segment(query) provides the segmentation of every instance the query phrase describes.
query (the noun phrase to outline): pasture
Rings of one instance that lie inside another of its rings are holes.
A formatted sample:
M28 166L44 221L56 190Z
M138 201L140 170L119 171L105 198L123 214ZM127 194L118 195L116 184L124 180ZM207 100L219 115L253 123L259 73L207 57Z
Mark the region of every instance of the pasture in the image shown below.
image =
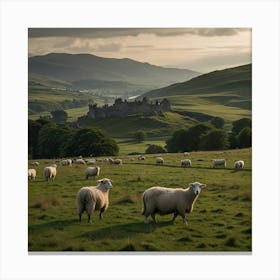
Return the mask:
M152 251L175 252L250 252L252 248L252 172L251 149L241 149L239 150L193 152L189 157L193 163L191 168L180 168L180 160L185 158L182 153L174 154L163 154L165 161L164 166L156 166L155 161L156 155L146 155L146 161L139 161L136 156L119 156L123 161L123 165L119 166L101 162L96 163L101 167L100 178L108 178L112 179L113 188L109 193L110 203L109 208L104 214L103 220L99 220L98 213L93 213L93 224L88 224L86 213L83 214L81 225L78 222L78 217L76 207L76 194L82 186L96 185L96 178L86 180L84 174L86 167L81 165L65 166L58 165L56 178L54 182L45 182L43 178L43 168L51 164L52 160L46 159L38 160L41 164L36 167L37 173L36 181L28 181L28 252L65 251L111 252L118 251L129 251L148 252ZM184 225L179 215L173 224L170 221L173 215L161 216L157 215L158 224L152 224L150 216L148 225L143 223L141 196L144 190L152 186L158 185L166 187L187 187L190 182L198 181L208 185L202 191L197 200L192 213L187 214L188 226ZM227 168L211 168L211 162L212 158L227 158ZM233 165L234 161L242 158L245 162L245 169L236 171Z

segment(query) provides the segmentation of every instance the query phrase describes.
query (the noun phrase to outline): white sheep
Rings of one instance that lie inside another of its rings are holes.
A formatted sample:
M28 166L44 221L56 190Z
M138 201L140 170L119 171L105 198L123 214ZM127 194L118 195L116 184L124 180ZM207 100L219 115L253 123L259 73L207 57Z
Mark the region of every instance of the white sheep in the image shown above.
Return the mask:
M36 178L36 170L34 169L28 169L28 179L33 180L37 179Z
M86 160L86 164L88 165L92 165L96 164L96 160L94 159L89 159L91 160Z
M85 171L85 176L87 180L89 178L87 177L94 176L98 177L100 173L100 167L98 166L94 167L87 167Z
M167 188L158 186L152 187L144 191L142 198L143 200L143 206L144 223L148 223L147 219L150 214L155 224L156 222L155 214L165 215L173 213L174 214L172 222L174 222L178 214L182 217L184 224L187 224L185 213L189 213L192 212L194 204L202 188L207 186L198 182L194 182L189 184L189 188L185 189L179 188Z
M161 157L157 157L156 160L156 164L160 164L163 165L164 163L164 159Z
M139 155L138 158L138 160L145 160L145 156L141 155Z
M84 187L79 190L77 194L77 209L79 217L79 222L81 222L82 213L86 210L88 217L88 222L92 222L92 221L91 217L95 209L96 210L100 210L99 218L101 219L103 218L102 213L108 208L109 204L109 190L113 188L110 179L104 178L100 180L98 180L99 184L95 186Z
M182 153L185 155L183 156L190 156L190 154L191 153L187 152Z
M81 164L86 165L86 163L83 159L79 158L80 159L76 159L75 162L77 164Z
M185 159L181 160L181 167L191 167L191 160L189 159Z
M46 181L54 181L55 177L56 177L57 171L55 166L47 166L49 167L45 167L44 170L44 177Z
M225 169L226 167L226 159L213 159L212 162L212 167L214 168L220 166L224 167Z
M32 162L31 165L35 166L39 166L40 164L40 163L36 161L37 162Z
M243 169L244 167L244 161L243 160L239 160L234 163L235 169Z
M109 163L112 164L121 165L122 164L122 160L120 159L115 159L109 158Z
M66 159L64 160L63 160L59 163L63 166L72 166L72 159Z

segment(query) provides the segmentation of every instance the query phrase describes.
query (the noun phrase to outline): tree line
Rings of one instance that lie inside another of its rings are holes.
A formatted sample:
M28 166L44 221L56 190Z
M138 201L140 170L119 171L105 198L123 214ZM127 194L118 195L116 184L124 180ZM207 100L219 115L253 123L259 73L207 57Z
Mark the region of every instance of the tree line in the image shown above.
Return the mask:
M224 120L218 117L214 117L209 123L200 123L187 129L178 130L174 132L171 138L166 141L166 150L169 152L181 152L186 151L209 150L221 150L230 149L251 147L252 143L252 134L251 125L252 127L251 119L247 118L243 118L233 122L232 125L232 130L228 133L224 128Z
M65 124L54 123L44 119L40 119L35 121L31 120L28 121L28 155L29 159L44 158L73 157L81 155L84 156L92 156L117 155L119 151L119 148L115 140L110 137L102 130L94 128L75 128Z

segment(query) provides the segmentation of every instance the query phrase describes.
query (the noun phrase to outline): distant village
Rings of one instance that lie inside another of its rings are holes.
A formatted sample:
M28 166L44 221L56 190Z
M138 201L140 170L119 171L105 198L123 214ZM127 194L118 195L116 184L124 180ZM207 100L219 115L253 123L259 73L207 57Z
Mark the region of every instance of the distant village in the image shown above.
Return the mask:
M138 100L132 101L134 102L129 102L126 100L123 101L121 98L117 98L112 106L110 106L107 104L101 107L97 107L97 104L90 104L88 114L87 112L87 117L91 119L97 119L110 117L115 116L125 117L125 116L141 114L144 115L157 115L163 112L171 111L170 101L165 98L161 101L156 100L155 102L149 102L145 96L142 101Z

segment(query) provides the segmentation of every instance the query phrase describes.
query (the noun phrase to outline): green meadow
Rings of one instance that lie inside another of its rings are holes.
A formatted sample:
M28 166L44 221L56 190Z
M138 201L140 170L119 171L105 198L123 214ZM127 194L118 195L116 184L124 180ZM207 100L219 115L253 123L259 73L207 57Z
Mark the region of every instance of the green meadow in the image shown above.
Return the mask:
M192 160L192 168L180 168L180 161L184 158L184 154L163 154L166 163L162 166L155 165L156 155L146 155L145 161L139 161L136 156L125 155L125 151L119 156L123 161L123 165L119 166L112 165L102 162L97 163L101 168L100 178L106 177L112 179L113 187L109 194L110 202L109 208L104 214L103 220L99 220L98 213L93 213L93 224L87 223L87 218L85 212L79 225L76 207L76 194L82 186L96 185L96 178L85 179L84 172L86 167L78 165L68 166L60 166L58 161L57 176L54 182L45 182L43 178L43 169L53 162L49 159L39 160L40 164L36 169L37 173L36 181L28 181L28 246L29 252L74 251L102 252L125 251L149 252L153 251L170 252L250 252L252 248L252 175L251 149L237 149L237 150L194 152L188 157ZM202 191L197 200L192 213L187 214L188 226L183 225L181 217L177 217L174 223L170 222L172 215L157 216L158 223L154 225L151 221L148 225L143 223L141 195L145 189L156 185L175 188L181 187L186 188L188 184L197 181L208 185ZM215 158L227 158L227 168L211 168L211 161ZM245 162L245 169L236 171L233 165L234 161L242 158ZM33 168L30 160L29 168Z

